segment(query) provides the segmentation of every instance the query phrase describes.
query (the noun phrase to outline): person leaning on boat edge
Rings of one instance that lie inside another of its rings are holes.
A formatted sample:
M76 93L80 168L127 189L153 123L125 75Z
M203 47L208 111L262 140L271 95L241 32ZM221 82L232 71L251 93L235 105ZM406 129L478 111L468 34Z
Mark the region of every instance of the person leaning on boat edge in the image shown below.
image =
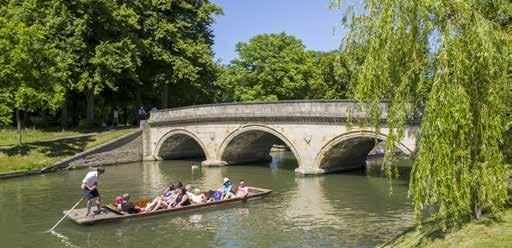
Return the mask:
M248 195L248 188L246 185L244 180L240 180L239 185L234 194L232 191L231 191L227 193L226 194L223 199L223 200L235 198L240 198L244 200L245 201Z
M246 199L248 196L249 190L244 180L240 180L239 185L236 191L236 197Z
M105 169L101 167L97 167L96 170L88 172L82 181L81 187L83 191L85 199L86 197L87 199L87 209L86 216L89 216L90 214L91 209L94 198L97 206L97 210L93 214L97 214L101 212L101 204L100 195L97 188L99 176L105 172Z
M130 197L131 196L127 193L124 193L122 197L123 199L123 201L121 205L121 210L129 214L145 213L145 209L135 205L134 203L129 201Z
M223 185L220 187L218 191L220 191L222 194L221 200L229 199L230 198L234 196L235 195L231 192L232 190L232 183L230 179L226 177L223 181Z
M170 207L173 208L179 208L181 207L190 205L190 201L188 196L186 193L186 188L184 187L178 187L177 190L177 194L178 194L174 202Z
M176 183L178 184L172 184L168 185L164 192L163 192L161 196L157 197L150 203L148 203L145 209L148 212L154 211L162 208L166 208L171 204L173 203L176 197L175 188L180 185L182 184L180 183Z

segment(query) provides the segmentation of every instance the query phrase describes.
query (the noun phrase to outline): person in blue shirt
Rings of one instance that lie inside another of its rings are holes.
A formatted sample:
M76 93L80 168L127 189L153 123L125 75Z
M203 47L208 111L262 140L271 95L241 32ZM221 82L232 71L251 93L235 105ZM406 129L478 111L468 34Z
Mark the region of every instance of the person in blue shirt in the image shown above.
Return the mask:
M226 177L225 179L224 177L224 182L220 189L219 190L222 194L222 200L229 199L233 197L234 195L232 191L232 183L230 179Z

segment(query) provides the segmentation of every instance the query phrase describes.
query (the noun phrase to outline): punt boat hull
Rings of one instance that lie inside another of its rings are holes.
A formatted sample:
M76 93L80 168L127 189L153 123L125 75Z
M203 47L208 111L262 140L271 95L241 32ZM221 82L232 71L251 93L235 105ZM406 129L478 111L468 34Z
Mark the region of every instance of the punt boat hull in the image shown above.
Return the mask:
M195 210L228 205L259 199L266 196L272 192L272 190L255 187L249 187L249 193L247 197L243 199L241 198L234 198L226 200L191 205L178 208L157 210L152 212L145 213L129 214L120 212L110 206L103 206L103 212L92 217L85 217L86 208L72 210L67 217L77 224L86 224L90 225L100 223L121 221L130 219L147 217L159 215L191 211ZM62 212L65 214L69 211L66 210Z

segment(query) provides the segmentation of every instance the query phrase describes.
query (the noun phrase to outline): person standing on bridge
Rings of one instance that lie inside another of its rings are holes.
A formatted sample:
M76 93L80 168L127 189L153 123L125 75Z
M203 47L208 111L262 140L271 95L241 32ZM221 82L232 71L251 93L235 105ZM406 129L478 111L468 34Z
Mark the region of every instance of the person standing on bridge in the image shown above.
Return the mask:
M82 181L81 189L82 188L84 195L84 197L88 200L87 204L87 208L86 217L90 215L90 212L92 205L94 198L97 206L97 210L93 213L97 214L101 212L101 202L99 193L97 188L98 184L98 180L99 176L105 172L104 168L100 167L97 167L96 170L88 172Z
M146 119L146 115L147 115L146 111L145 111L143 106L140 106L139 111L138 109L139 124L139 126L141 121Z

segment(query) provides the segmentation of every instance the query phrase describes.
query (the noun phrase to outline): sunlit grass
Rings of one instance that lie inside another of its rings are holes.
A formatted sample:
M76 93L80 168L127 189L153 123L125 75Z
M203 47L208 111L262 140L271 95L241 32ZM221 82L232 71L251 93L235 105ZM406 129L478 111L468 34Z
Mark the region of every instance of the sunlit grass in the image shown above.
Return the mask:
M76 136L88 134L94 134L101 133L113 130L111 127L100 127L92 129L70 129L50 128L44 129L28 128L24 128L22 132L22 143L27 143L45 141L56 139L64 137ZM0 131L0 146L11 145L17 144L17 129L13 128L2 128ZM114 130L121 129L118 128Z
M442 248L455 247L476 248L512 247L512 208L508 208L504 213L500 220L495 220L484 217L480 220L467 224L460 229L447 233L443 233L437 226L430 224L425 224L421 230L414 228L396 237L396 238L381 246L382 247L404 248L409 247L423 247ZM509 200L512 193L512 169L508 165L508 170L509 178L508 182Z
M440 248L463 247L467 248L504 247L512 247L512 209L508 208L505 212L502 219L499 221L490 220L486 218L467 224L459 230L454 231L450 233L443 234L437 227L425 225L421 231L414 229L407 232L401 235L392 241L380 247L392 247L396 248L417 247L433 247Z
M53 164L65 158L84 151L136 130L135 128L116 130L94 130L90 133L83 131L62 131L34 130L28 134L26 140L22 146L14 145L11 137L16 134L15 130L0 130L0 140L5 145L0 145L0 173L12 172L36 169L42 168ZM77 137L63 138L67 136L75 136ZM53 140L57 138L62 138L64 139ZM15 137L13 142L16 143Z

